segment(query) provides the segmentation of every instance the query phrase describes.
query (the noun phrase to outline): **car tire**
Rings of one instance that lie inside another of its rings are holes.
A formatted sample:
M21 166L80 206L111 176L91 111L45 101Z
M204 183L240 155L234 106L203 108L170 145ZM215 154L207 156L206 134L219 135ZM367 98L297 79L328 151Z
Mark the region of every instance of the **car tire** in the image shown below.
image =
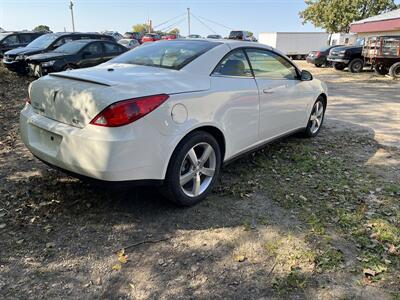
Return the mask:
M322 66L322 64L315 64L315 65L317 68L321 68Z
M361 73L363 70L364 65L364 61L360 58L354 58L349 64L349 71L352 73Z
M335 70L337 70L341 71L345 69L346 65L345 65L341 63L334 63L333 66Z
M317 136L321 129L323 124L326 108L326 101L324 97L323 96L319 96L315 102L312 109L307 125L307 126L303 134L303 136L307 138L311 138Z
M400 77L400 62L399 62L397 63L396 63L390 67L389 71L389 75L394 78L399 79Z
M211 191L218 177L221 165L221 151L218 143L212 135L203 131L195 131L184 138L177 146L170 160L163 188L164 195L171 201L180 206L192 206L204 200Z
M384 66L380 65L376 65L374 68L375 73L378 75L387 75L389 72L388 68Z

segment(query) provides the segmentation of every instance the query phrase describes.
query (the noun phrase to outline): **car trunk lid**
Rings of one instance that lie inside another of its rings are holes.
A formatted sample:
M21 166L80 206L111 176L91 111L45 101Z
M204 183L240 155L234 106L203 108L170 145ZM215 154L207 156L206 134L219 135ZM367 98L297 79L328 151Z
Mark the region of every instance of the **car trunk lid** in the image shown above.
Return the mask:
M109 105L118 101L151 95L162 94L173 94L200 91L210 89L210 77L189 74L184 71L180 71L150 67L125 65L106 64L98 67L58 73L43 77L33 83L30 92L31 103L35 112L51 119L70 125L81 128L85 126L99 113Z

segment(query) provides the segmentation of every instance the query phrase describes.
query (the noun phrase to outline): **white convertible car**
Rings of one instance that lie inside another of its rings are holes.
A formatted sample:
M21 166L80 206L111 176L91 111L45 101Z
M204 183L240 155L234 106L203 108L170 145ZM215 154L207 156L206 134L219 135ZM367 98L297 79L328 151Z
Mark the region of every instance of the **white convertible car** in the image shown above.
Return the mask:
M20 114L20 129L23 142L36 157L49 164L77 175L109 182L122 182L160 183L169 199L181 205L192 205L204 199L213 187L223 163L285 135L300 131L310 138L317 135L322 125L327 104L327 90L325 84L313 78L309 72L300 70L291 60L277 50L257 43L226 40L177 40L155 42L139 47L97 67L51 74L31 83L26 105Z

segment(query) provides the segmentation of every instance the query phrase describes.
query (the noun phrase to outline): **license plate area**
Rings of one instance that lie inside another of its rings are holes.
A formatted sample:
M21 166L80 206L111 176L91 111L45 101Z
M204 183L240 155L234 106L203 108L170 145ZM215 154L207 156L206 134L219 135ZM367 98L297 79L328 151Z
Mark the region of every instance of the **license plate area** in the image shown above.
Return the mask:
M30 145L40 151L54 157L56 156L59 149L59 146L62 140L62 136L54 133L42 128L37 126L34 124L30 124Z

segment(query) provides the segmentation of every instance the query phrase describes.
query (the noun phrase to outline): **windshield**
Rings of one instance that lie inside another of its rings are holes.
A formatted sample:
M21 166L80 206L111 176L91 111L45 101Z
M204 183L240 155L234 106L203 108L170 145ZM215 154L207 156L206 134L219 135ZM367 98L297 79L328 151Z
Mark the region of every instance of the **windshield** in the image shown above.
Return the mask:
M69 42L59 47L55 50L52 52L70 53L72 54L75 53L79 52L83 47L87 45L87 43L86 42L78 41L72 41L74 42Z
M241 31L232 31L229 36L230 39L239 39L243 38L243 32Z
M196 58L219 44L219 43L204 42L200 41L199 42L191 41L160 41L156 43L145 44L121 55L111 61L112 63L116 63L140 65L158 67L179 70Z
M0 33L0 41L1 41L10 34L6 33Z
M46 48L50 46L52 42L56 40L59 36L54 34L46 34L39 37L27 45L27 47L38 48Z
M364 38L358 38L356 41L355 45L358 46L364 46L364 40L365 42Z

